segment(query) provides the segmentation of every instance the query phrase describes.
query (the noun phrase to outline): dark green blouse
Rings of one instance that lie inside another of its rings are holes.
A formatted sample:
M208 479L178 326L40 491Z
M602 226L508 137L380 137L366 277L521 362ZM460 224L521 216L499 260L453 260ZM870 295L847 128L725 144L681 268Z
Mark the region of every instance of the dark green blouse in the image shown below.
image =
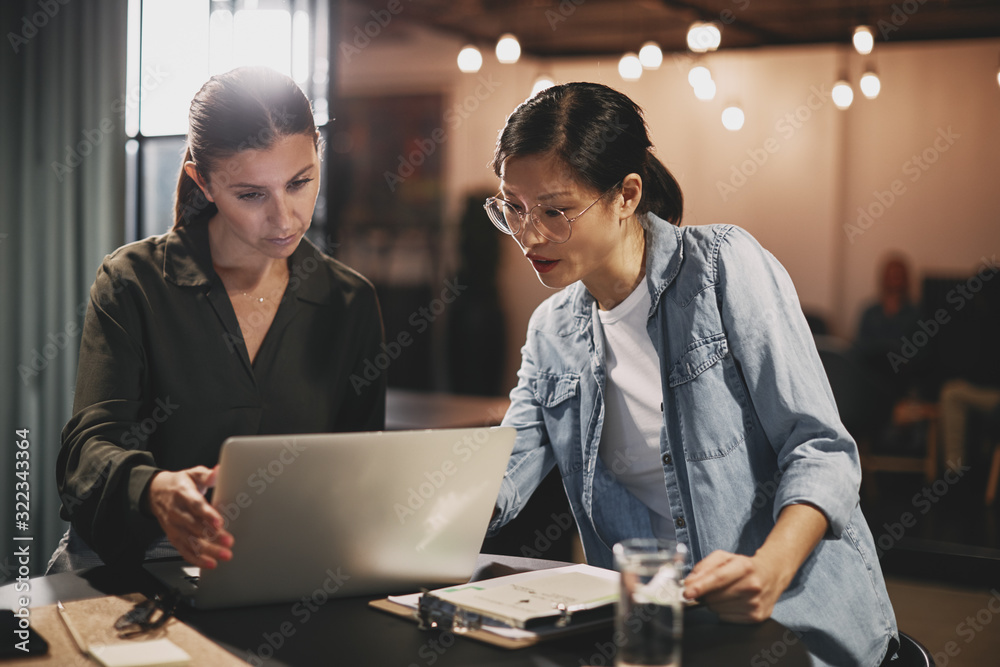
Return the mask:
M232 305L211 261L206 224L199 224L126 245L105 258L94 283L82 335L73 416L64 428L56 470L63 516L106 563L140 561L147 545L163 534L156 521L140 511L140 499L153 474L159 469L178 470L198 465L214 466L223 440L234 435L378 430L384 428L385 376L353 388L350 375L364 376L364 362L377 356L384 334L374 287L359 274L326 255L304 239L289 260L290 282L252 365Z

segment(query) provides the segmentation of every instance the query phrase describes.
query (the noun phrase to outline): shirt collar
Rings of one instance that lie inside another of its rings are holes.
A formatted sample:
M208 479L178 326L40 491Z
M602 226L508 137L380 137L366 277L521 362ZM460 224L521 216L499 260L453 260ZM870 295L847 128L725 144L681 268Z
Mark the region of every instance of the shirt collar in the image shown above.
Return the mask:
M208 226L204 223L195 223L170 231L166 236L163 273L166 280L183 287L207 287L222 282L212 265L208 237ZM331 301L332 293L326 257L308 238L304 237L290 258L288 293L301 300L317 304L325 304Z
M640 218L646 233L646 282L650 295L650 314L657 308L661 293L671 284L679 271L684 256L680 228L648 212L645 219ZM570 288L576 290L571 299L575 316L589 323L592 313L592 309L595 299L579 281Z

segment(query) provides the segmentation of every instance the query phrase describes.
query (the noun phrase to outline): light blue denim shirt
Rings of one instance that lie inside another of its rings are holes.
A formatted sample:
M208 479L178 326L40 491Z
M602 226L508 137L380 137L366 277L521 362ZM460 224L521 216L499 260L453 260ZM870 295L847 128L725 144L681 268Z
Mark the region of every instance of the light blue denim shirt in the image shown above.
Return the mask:
M825 373L790 279L777 260L740 227L716 225L678 228L651 215L647 224L646 283L652 300L646 328L659 356L663 395L660 447L664 481L679 541L687 545L693 564L717 549L752 556L768 535L782 507L805 502L824 512L830 529L778 601L772 616L802 637L817 664L878 666L897 630L871 534L858 504L860 469L856 444L842 425ZM596 302L579 281L541 303L530 320L518 381L503 423L518 429L517 439L497 501L499 511L490 533L514 517L553 465L557 465L577 524L588 563L613 568L611 545L625 538L652 535L648 509L617 482L598 454L604 417L605 357L602 336L595 336Z

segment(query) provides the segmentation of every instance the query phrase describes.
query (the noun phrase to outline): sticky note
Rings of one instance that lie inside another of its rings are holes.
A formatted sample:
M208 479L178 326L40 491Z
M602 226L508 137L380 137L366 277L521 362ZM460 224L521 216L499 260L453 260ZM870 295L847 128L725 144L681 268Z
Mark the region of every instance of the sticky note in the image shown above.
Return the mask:
M102 645L92 645L88 648L92 656L99 664L109 667L177 667L188 665L191 660L190 656L182 649L167 638L155 640Z

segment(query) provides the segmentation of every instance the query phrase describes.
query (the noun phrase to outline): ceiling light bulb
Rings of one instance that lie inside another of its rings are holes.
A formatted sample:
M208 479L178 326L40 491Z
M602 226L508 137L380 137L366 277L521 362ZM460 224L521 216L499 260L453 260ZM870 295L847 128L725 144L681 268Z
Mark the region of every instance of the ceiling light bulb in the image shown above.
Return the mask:
M715 83L711 78L698 82L694 87L694 92L697 99L704 101L709 101L715 98L717 87Z
M499 38L496 47L496 55L500 63L509 64L516 63L520 57L521 49L520 45L516 37L512 34L506 33Z
M874 37L870 26L861 25L856 27L853 34L853 44L857 52L862 55L869 55L873 49L874 43Z
M853 101L854 93L849 83L845 80L841 80L834 84L831 94L834 103L838 109L846 109L850 107Z
M638 56L641 63L645 69L656 70L661 66L663 58L662 51L656 42L650 41L644 44L640 50Z
M477 47L471 45L467 45L462 49L458 55L457 61L459 69L465 73L473 73L478 72L482 65L483 61L482 55Z
M715 23L695 22L690 27L687 34L687 45L690 50L697 53L703 53L716 50L721 43L721 31Z
M554 85L552 77L545 75L540 75L535 81L531 93L531 97L533 97L540 92Z
M710 70L706 67L701 65L696 66L691 68L688 75L688 81L691 86L696 88L700 82L709 81L712 79Z
M708 50L713 51L717 50L721 44L721 29L714 23L706 23L703 29L707 42Z
M641 77L642 71L642 65L638 57L635 53L629 52L622 56L618 66L619 73L622 78L627 81L636 81Z
M687 45L690 50L696 53L703 53L708 51L703 34L702 29L704 24L700 22L694 22L689 28L687 35Z
M734 131L738 131L743 127L745 120L745 115L742 109L738 106L733 105L724 109L721 116L723 125L727 130Z
M877 74L873 71L869 70L860 78L859 86L866 99L875 99L879 95L881 87L880 80Z

